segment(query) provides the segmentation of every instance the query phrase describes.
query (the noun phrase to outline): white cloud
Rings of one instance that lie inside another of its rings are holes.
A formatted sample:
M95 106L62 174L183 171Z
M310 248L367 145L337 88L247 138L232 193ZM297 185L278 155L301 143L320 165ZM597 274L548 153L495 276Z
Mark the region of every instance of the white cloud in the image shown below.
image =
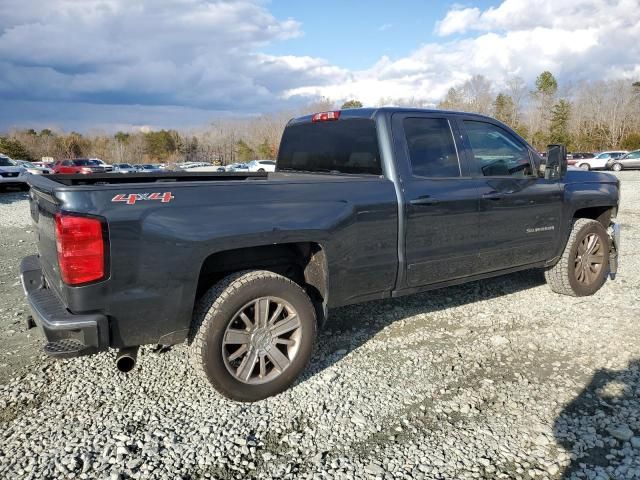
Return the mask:
M389 23L385 23L385 24L380 25L377 30L381 32L386 31L392 28L393 25Z
M300 35L300 25L294 20L277 21L265 8L263 4L250 1L163 0L132 3L125 0L99 0L50 2L39 0L4 0L0 9L0 95L12 98L43 100L95 101L99 103L125 103L168 104L218 108L227 108L235 103L240 109L249 106L262 108L277 98L270 81L278 82L282 75L299 69L286 70L290 62L282 61L278 72L273 72L268 61L255 53L270 43ZM304 75L299 75L288 86L295 86Z
M434 27L440 41L423 44L402 58L382 57L368 68L356 71L338 67L326 60L309 56L264 54L265 47L302 34L302 27L295 19L277 20L268 10L268 3L261 0L143 0L135 3L124 0L2 0L0 9L0 125L8 125L12 117L28 124L27 112L33 112L33 122L54 117L62 105L76 106L64 109L89 123L103 111L105 118L95 118L94 124L141 125L181 125L231 111L249 113L285 108L286 104L322 95L339 101L355 97L367 104L377 104L381 98L405 98L430 103L438 101L451 86L476 74L484 75L499 85L510 75L519 75L531 83L542 70L549 69L562 80L600 79L621 77L638 79L640 72L640 10L636 0L575 0L568 2L545 0L505 0L498 6L485 9L455 6ZM25 112L1 112L15 106L24 101ZM62 110L57 115L71 122ZM392 28L384 23L378 30Z
M463 9L454 8L448 12L444 19L438 22L436 26L437 33L443 36L455 33L464 33L469 27L477 22L480 16L480 10L477 8L461 8Z
M597 28L606 23L608 28L617 28L627 24L628 14L637 19L637 12L640 6L636 0L575 0L569 1L547 0L505 0L499 5L482 11L477 8L455 8L449 11L443 20L438 23L437 33L444 36L456 33L463 33L469 30L488 31L506 31L529 30L536 28L542 28L572 30L578 28Z
M375 104L386 97L420 100L427 103L437 102L450 87L478 74L486 76L500 87L509 76L518 75L531 83L542 70L549 70L562 80L571 82L612 78L638 79L640 68L640 10L636 0L575 0L571 2L561 2L549 0L506 0L498 6L486 9L453 7L436 26L437 33L444 35L474 31L475 35L468 35L443 42L425 44L407 56L394 60L384 57L369 69L345 73L329 85L306 85L288 90L285 95L322 95L340 99L357 98L368 104Z

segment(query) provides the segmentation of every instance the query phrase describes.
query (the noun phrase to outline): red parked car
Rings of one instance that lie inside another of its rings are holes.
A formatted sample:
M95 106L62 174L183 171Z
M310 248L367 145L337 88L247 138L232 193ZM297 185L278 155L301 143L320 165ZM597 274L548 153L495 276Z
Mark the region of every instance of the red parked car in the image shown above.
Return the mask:
M103 173L109 171L113 168L104 164L97 160L84 158L79 158L77 159L72 159L57 161L54 165L53 170L55 174L80 174Z

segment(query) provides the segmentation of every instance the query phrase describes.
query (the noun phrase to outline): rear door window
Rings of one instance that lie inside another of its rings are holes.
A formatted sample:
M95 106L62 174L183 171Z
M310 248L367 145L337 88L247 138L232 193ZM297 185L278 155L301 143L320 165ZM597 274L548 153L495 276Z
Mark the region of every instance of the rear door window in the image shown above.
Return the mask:
M277 165L278 170L283 171L292 170L299 171L382 175L382 170L375 124L373 120L360 118L333 121L313 122L293 124L286 127L282 139L278 156Z
M462 176L458 157L451 129L447 120L440 118L416 118L404 118L403 125L408 147L412 171L415 176L426 177L457 177Z

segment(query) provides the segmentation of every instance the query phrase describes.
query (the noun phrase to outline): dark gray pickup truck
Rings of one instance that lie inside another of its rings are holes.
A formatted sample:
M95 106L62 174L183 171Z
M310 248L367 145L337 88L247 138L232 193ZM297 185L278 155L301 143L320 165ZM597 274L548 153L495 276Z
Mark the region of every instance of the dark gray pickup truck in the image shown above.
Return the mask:
M375 299L394 297L531 268L545 269L547 281L554 292L577 296L594 294L617 269L619 181L610 174L567 169L563 146L552 146L546 160L507 126L482 115L442 111L384 108L324 112L291 120L284 131L275 173L164 173L117 175L62 175L30 177L31 214L37 229L39 255L25 258L21 265L22 282L33 314L28 323L39 326L47 340L45 351L52 356L71 357L118 348L117 365L124 371L133 368L140 344L170 345L189 341L195 369L203 372L214 387L229 398L252 402L287 389L310 359L317 328L325 324L330 308Z

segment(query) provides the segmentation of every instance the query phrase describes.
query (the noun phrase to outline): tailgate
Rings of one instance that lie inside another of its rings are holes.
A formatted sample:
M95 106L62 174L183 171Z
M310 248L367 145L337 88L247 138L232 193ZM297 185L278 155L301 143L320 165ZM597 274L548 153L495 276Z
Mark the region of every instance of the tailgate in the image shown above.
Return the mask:
M32 186L30 193L30 207L31 217L35 227L37 238L37 247L40 258L40 263L48 286L52 288L61 296L61 279L58 266L54 215L59 209L57 202L49 193L38 189Z

